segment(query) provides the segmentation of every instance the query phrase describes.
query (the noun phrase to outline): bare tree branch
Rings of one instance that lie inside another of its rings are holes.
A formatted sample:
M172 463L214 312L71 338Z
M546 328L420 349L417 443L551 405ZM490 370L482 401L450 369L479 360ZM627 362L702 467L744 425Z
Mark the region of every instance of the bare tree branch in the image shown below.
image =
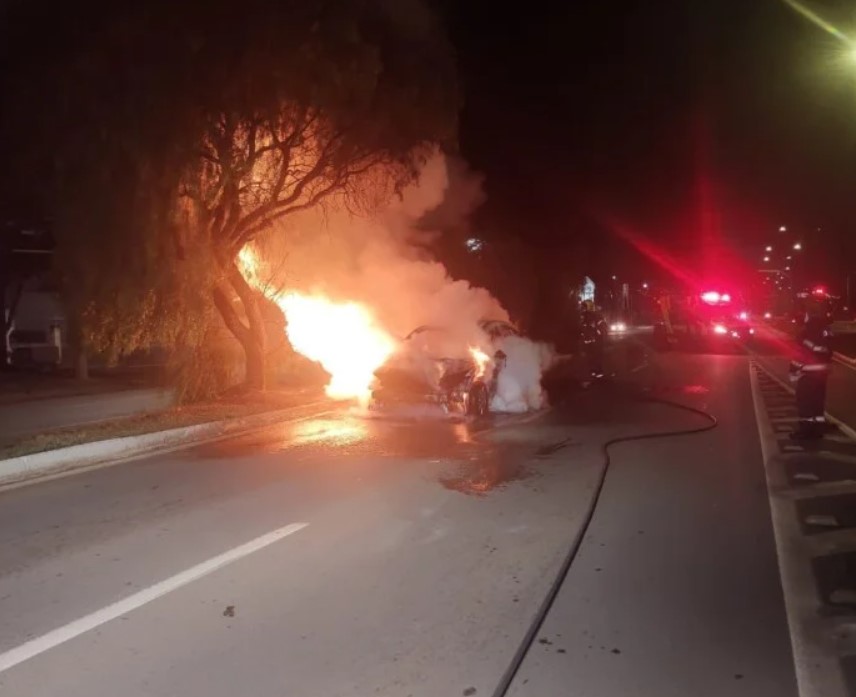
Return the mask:
M318 204L325 198L341 188L350 179L366 172L378 164L380 158L367 163L363 166L348 171L339 175L326 186L311 194L306 201L288 206L280 204L273 206L265 216L257 221L252 227L244 229L232 245L236 253L241 249L243 245L264 229L277 220L297 212L311 208Z
M300 179L296 184L289 195L282 199L277 196L270 199L268 203L260 206L240 220L233 233L232 245L239 249L252 234L265 227L274 219L281 217L275 211L285 208L299 200L306 188L317 181L331 164L331 152L342 135L338 134L329 139L317 157L315 163ZM288 162L282 161L280 165L279 177L276 184L280 192L289 173L288 168ZM249 229L254 232L248 234Z

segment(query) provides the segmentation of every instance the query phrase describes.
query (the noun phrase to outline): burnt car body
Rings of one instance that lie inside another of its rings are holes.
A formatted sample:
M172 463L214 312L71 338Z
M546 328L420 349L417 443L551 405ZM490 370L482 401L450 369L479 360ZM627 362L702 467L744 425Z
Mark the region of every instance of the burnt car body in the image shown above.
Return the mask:
M370 408L377 410L420 404L436 405L447 414L464 414L477 417L486 415L496 391L499 375L505 366L506 356L496 345L505 337L520 335L509 323L497 321L483 321L478 326L491 345L491 353L485 353L481 364L471 352L466 342L462 342L445 328L432 326L420 326L403 339L395 357L376 371Z

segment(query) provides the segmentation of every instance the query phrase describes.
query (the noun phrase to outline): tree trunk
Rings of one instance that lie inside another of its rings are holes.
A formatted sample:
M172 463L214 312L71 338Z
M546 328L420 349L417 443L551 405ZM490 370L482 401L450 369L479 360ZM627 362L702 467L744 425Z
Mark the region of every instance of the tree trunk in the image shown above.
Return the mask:
M89 379L88 359L85 347L79 344L75 348L75 376L77 380L85 381Z
M76 379L84 381L89 380L89 369L84 329L82 320L77 310L78 304L69 302L65 309L67 335L69 352L71 359L71 364Z
M258 293L249 286L235 265L233 263L227 270L226 281L214 288L214 302L227 327L243 348L246 362L245 383L249 389L262 390L266 389L266 372L265 368L266 342L265 330L260 310ZM232 306L230 290L235 292L240 299L249 324L244 325Z
M2 324L2 334L0 334L0 343L3 343L0 347L0 370L8 370L11 366L11 356L9 350L8 343L9 327L5 321Z
M77 380L85 381L89 379L89 372L88 359L84 334L79 322L73 318L69 318L69 329L70 347L72 351L73 359L74 373Z

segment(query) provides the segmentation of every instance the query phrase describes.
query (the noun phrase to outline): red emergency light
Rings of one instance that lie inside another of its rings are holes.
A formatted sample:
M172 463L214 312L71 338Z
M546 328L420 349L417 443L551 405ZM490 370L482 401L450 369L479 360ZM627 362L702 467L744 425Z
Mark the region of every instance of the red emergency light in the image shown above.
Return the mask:
M708 304L714 305L722 303L727 303L731 302L731 296L727 293L722 294L716 291L706 291L701 294L702 301Z
M819 296L823 296L827 295L826 287L822 286L816 286L812 291L813 294Z

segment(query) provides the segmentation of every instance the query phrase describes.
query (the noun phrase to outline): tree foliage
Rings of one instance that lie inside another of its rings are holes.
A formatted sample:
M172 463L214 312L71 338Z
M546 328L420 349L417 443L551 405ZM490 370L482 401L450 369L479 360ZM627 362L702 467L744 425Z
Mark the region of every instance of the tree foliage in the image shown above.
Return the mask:
M2 58L3 93L16 107L2 117L3 151L23 182L38 193L55 218L60 276L68 303L85 328L84 335L91 346L119 353L152 343L177 345L204 339L214 307L247 353L249 381L263 384L264 339L257 296L243 281L234 263L236 252L281 218L320 203L331 193L358 192L361 175L382 167L401 185L409 179L429 143L453 143L458 105L452 53L435 17L417 0L217 0L207 3L121 3L86 0L72 5L45 8L31 3L12 4L4 25L12 28ZM37 47L19 39L35 26L50 41Z

